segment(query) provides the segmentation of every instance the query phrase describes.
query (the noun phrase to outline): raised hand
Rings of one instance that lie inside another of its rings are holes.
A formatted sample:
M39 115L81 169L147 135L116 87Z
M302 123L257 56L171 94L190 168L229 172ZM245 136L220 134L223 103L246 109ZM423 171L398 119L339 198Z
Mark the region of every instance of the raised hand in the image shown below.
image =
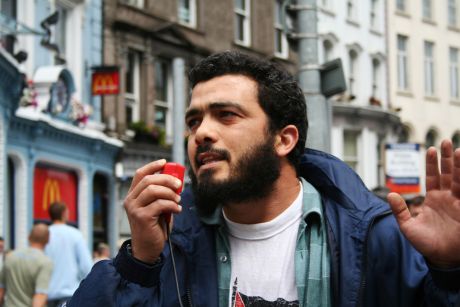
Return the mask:
M167 237L161 215L168 213L179 213L182 207L178 205L181 197L174 192L183 184L180 180L170 175L164 174L158 174L162 169L166 162L165 160L157 160L146 165L137 170L135 174L127 196L124 202L124 205L128 218L130 224L132 240L132 253L135 258L147 263L153 263L159 256L164 246Z
M390 193L387 198L402 232L415 248L435 266L447 268L460 266L460 149L453 151L451 140L444 140L441 145L441 158L439 170L437 151L433 146L428 149L426 155L426 196L420 212L416 217L412 217L403 198L398 193Z

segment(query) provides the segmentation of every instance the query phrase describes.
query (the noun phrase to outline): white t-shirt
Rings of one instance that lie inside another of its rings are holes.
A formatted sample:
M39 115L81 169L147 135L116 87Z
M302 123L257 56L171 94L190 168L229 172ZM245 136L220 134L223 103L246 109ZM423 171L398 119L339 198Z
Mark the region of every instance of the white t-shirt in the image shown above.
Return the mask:
M229 230L229 236L231 263L231 277L229 306L250 306L256 302L259 307L263 300L263 306L298 306L298 297L295 279L295 266L294 259L298 230L302 214L302 201L303 191L302 186L299 182L301 187L299 195L287 209L274 219L268 222L257 224L240 224L232 222L223 214Z

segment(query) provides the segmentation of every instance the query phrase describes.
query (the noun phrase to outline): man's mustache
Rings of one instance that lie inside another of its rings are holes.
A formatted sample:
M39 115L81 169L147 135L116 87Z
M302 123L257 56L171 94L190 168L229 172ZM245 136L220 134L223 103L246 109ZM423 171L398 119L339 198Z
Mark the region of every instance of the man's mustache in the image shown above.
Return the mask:
M225 149L213 148L211 144L204 144L202 145L198 145L194 160L195 160L196 165L200 165L200 162L198 158L200 154L204 153L208 153L216 155L220 157L224 160L230 160L230 153L226 150Z

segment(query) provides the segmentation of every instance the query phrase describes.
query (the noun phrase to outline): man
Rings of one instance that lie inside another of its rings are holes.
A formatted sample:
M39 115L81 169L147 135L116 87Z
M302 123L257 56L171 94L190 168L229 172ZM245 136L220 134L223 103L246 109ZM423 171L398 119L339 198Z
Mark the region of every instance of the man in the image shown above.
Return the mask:
M91 257L88 247L81 233L75 228L66 224L68 217L68 209L65 203L55 202L50 205L48 210L52 223L50 230L50 240L45 250L47 255L53 260L54 268L50 284L50 290L48 296L48 307L60 306L64 302L69 299L77 288L80 282L88 273L91 269L93 263Z
M51 260L45 255L43 251L49 239L49 233L47 224L35 224L29 235L29 247L17 250L12 252L6 257L4 266L0 274L0 306L29 307L29 306L38 307L46 306L48 288L53 266Z
M402 198L396 194L388 195L394 217L389 206L366 189L359 177L344 163L326 153L304 149L307 132L306 103L302 92L291 76L270 63L235 52L223 52L204 59L190 72L191 100L185 118L188 129L188 155L191 166L192 191L186 189L180 198L174 191L182 184L171 176L159 174L166 160L154 161L137 170L125 201L125 207L130 223L132 239L124 243L115 259L96 266L71 299L67 306L138 306L421 306L448 306L457 300L460 280L460 150L453 154L451 141L442 143L441 174L438 170L436 150L430 147L427 154L427 194L424 211L413 220ZM175 212L170 240L173 250L165 243L167 234L162 215ZM407 239L400 233L397 222Z

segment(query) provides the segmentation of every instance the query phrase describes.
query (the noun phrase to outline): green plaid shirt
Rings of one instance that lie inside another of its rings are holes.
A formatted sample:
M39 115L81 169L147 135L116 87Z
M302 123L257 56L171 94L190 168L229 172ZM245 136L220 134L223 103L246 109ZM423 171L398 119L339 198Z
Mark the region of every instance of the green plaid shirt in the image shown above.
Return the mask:
M330 294L330 279L329 254L327 246L327 238L326 227L323 215L320 195L313 186L302 178L303 192L303 217L299 226L298 236L295 254L295 262L296 282L299 302L299 306L307 307L314 306L328 307L331 305ZM218 271L219 306L226 307L229 305L229 298L231 271L231 266L230 251L226 228L220 215L212 218L214 224L218 218L220 223L216 240ZM316 216L318 218L309 218Z

